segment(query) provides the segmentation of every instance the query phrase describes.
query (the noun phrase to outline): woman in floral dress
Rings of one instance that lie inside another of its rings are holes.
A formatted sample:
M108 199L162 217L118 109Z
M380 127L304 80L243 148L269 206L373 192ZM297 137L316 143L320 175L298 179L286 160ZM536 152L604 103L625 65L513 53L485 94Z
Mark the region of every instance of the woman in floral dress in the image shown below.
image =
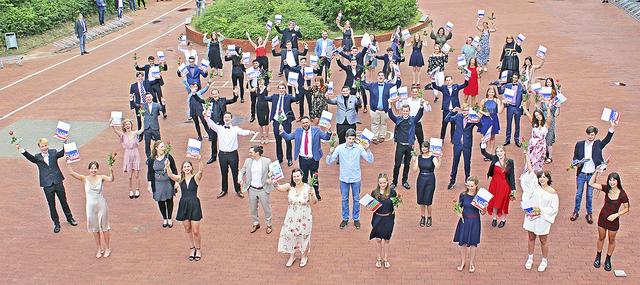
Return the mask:
M314 77L314 84L311 90L312 95L311 98L311 106L310 117L313 122L317 125L320 117L323 111L327 110L328 105L326 95L327 88L324 83L324 79L321 77Z
M551 119L546 121L545 116L539 109L534 111L533 115L529 112L527 108L523 108L524 112L528 119L532 124L532 133L528 145L528 154L534 171L541 171L543 167L546 154L546 137ZM549 109L547 110L547 119L550 115Z
M288 208L281 231L278 246L278 252L289 253L290 257L286 264L287 267L291 267L296 259L295 253L298 251L302 254L300 261L300 267L304 267L307 263L310 243L310 238L312 227L312 216L310 204L314 204L318 201L312 187L302 181L302 172L299 168L292 171L292 182L281 185L277 185L276 189L281 192L288 192Z
M480 41L480 49L477 54L478 63L481 68L486 72L487 70L486 66L489 60L490 54L490 34L496 32L495 23L492 19L491 24L491 28L488 22L484 21L482 24L482 27L479 26L480 19L479 17L476 26L477 30L481 32Z

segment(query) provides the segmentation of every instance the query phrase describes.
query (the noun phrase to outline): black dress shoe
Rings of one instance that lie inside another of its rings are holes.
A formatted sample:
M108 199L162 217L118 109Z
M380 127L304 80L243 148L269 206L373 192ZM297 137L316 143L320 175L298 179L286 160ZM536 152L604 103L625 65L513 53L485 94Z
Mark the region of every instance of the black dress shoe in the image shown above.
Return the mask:
M316 197L318 200L319 202L321 200L321 196L320 196L319 192L316 192Z
M343 222L342 220L339 226L340 229L343 229L347 226L348 222L347 220L343 220Z
M431 227L432 225L432 218L430 217L428 217L426 221L426 227Z
M215 157L211 157L207 162L207 164L210 164L216 161L217 159Z
M586 220L588 224L593 224L592 213L591 215L590 213L586 215Z
M354 226L356 229L360 229L361 228L361 224L360 221L354 221Z
M251 123L255 121L255 117L251 117L250 122Z
M497 227L499 228L503 228L505 226L506 222L507 221L500 221Z
M166 119L167 118L167 114L163 114L163 118Z
M516 147L520 148L522 146L520 142L515 142Z
M54 233L58 233L60 232L60 228L61 229L59 224L55 224L54 227L53 231Z
M236 195L240 198L244 198L244 195L240 192L236 192Z
M217 199L219 199L227 195L227 192L226 191L222 191L217 195Z
M255 232L259 229L260 229L260 225L259 224L257 225L253 225L250 231L250 233L254 233Z
M241 103L244 103L244 99L241 99Z
M287 166L290 167L294 164L293 163L292 161L288 161Z
M89 52L87 51L83 52L86 54L89 54Z
M451 190L455 185L455 183L454 182L450 182L447 187L448 190Z
M492 227L496 227L497 225L497 220L495 219L493 219L491 225Z
M507 146L510 145L510 142L508 141L504 143L503 146Z
M78 222L74 219L72 217L67 220L68 222L71 226L77 226L78 224Z
M424 227L425 226L425 222L426 220L424 216L422 216L420 220L419 225L420 227Z
M404 182L402 185L405 189L409 190L411 188L409 183L408 182Z

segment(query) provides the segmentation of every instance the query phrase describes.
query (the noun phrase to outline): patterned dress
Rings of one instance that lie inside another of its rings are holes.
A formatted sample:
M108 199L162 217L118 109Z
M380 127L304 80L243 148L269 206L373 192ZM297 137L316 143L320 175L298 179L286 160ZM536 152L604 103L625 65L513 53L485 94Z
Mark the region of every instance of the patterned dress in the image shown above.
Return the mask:
M297 250L304 252L307 250L310 244L310 238L312 227L312 217L309 194L310 188L308 184L303 184L302 189L298 194L296 189L291 187L288 192L288 208L280 234L278 245L278 252L285 253L293 253Z
M536 127L532 128L532 134L530 140L529 139L528 152L529 158L532 164L534 171L538 171L542 170L544 164L544 160L546 155L546 138L548 131L546 127L542 126L543 127Z
M479 67L480 66L486 66L489 60L490 56L490 33L487 31L483 31L480 40L480 49L477 54L477 59Z
M313 118L320 118L322 111L323 111L327 110L328 102L327 104L327 99L325 96L326 89L320 89L315 87L312 89L311 106L310 116L313 120Z

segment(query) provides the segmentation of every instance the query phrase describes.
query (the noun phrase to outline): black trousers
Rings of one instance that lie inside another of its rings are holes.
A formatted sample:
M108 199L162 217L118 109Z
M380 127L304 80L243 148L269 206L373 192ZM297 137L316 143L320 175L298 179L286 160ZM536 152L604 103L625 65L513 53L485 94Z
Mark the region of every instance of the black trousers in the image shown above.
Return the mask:
M240 185L237 180L238 176L239 168L239 158L237 150L230 152L226 152L220 151L218 155L222 179L222 192L228 192L228 180L229 168L231 169L233 185L236 192L240 192Z
M250 108L251 118L255 118L256 114L256 108L257 96L257 92L250 92L250 96L251 104Z
M209 136L209 140L211 143L211 158L213 159L217 159L217 152L218 154L217 148L217 144L218 136L217 132L214 131L208 128L207 128Z
M356 130L356 124L337 124L336 126L336 130L338 137L339 144L342 144L346 142L346 136L345 138L346 132L349 128L350 129Z
M421 122L418 122L415 127L415 136L417 140L420 147L424 141L424 134Z
M331 63L330 56L329 58L325 57L320 57L319 59L319 63L321 71L324 77L325 83L328 82L327 79L328 78L327 73L330 68Z
M151 93L153 97L153 101L160 104L161 105L160 112L163 112L165 115L167 112L166 107L167 106L162 103L162 100L163 96L161 87L159 83L151 84L151 88L150 93Z
M159 130L146 129L144 132L145 150L146 157L149 158L151 153L151 140L152 140L156 141L161 139L160 132Z
M55 225L60 225L59 218L56 208L55 197L57 195L59 201L62 207L64 213L67 219L68 220L72 218L72 214L67 202L65 190L64 186L61 182L60 184L55 184L51 186L45 187L43 189L46 198L50 213L51 218Z
M208 127L206 124L206 122L203 115L201 114L199 114L199 115L191 117L195 126L195 127L199 140L202 140L201 129L200 130L200 125L201 123L207 133L209 133L209 131L207 131Z
M302 181L306 183L308 182L309 175L313 175L317 173L318 173L319 165L319 161L317 161L312 158L306 158L302 156L298 156L299 167L302 172ZM313 186L315 191L316 195L319 195L319 182L318 182Z
M403 170L402 183L407 182L408 180L408 175L410 167L412 145L407 145L396 143L395 160L393 172L393 184L398 185L398 179L399 171L401 164L404 164Z
M269 61L267 56L259 56L261 57L256 57L256 59L259 63L261 68L266 71L267 70L269 70Z
M240 93L240 96L241 100L244 100L244 74L242 73L232 73L232 82L234 90L239 84Z
M144 0L137 0L138 7L140 7L140 3L142 2L142 4L146 9L146 4Z
M302 96L300 97L300 101L298 101L299 107L299 118L303 116L304 116L305 104L305 98L306 100L309 112L310 113L312 107L311 104L311 91L309 90L305 90L303 91L302 92Z
M280 135L279 128L280 123L274 121L272 125L273 127L274 135L276 142L276 153L278 161L281 163L283 162L282 136ZM286 157L287 161L292 161L292 145L291 141L286 141ZM291 133L291 119L289 118L283 121L282 124L283 128L287 133Z
M444 140L446 132L447 126L449 124L451 125L450 132L450 136L453 144L453 137L455 129L455 126L454 122L448 122L450 123L445 122L445 118L450 111L448 110L443 110L442 123L440 135L440 138Z
M170 219L172 218L173 206L173 199L174 198L163 201L158 201L159 208L161 212L163 219Z

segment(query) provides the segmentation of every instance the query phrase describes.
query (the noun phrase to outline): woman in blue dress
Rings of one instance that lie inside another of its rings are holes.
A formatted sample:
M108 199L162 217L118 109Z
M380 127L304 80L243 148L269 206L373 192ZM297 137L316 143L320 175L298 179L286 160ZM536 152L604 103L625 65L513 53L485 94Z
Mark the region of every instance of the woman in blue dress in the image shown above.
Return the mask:
M481 18L478 18L476 25L477 30L481 32L480 41L480 45L479 43L480 48L477 54L477 58L479 67L483 68L484 72L488 72L486 66L488 63L490 55L490 34L496 32L495 21L491 19L491 27L489 26L489 22L486 21L482 22L482 27L479 25Z
M419 223L420 227L430 227L432 224L432 217L431 219L433 197L435 192L436 180L434 172L440 165L440 159L432 154L430 151L430 143L426 141L421 144L420 155L414 157L413 169L415 172L419 172L417 179L417 202L420 206L421 218ZM427 216L425 219L425 212L427 212Z
M478 180L476 176L471 176L465 181L466 191L461 193L457 202L462 207L462 213L458 213L459 218L456 229L453 241L458 243L460 247L461 261L460 265L457 268L458 272L464 270L467 254L469 254L469 272L471 273L475 272L474 261L477 247L480 242L481 232L480 210L471 204L478 191ZM481 214L485 214L484 210Z
M481 114L483 115L480 122L481 126L477 131L485 136L490 126L491 130L489 140L485 139L485 144L486 142L489 149L495 149L495 135L499 134L500 128L498 113L502 113L503 109L503 104L501 100L497 97L498 92L495 86L489 86L489 88L487 89L485 98L481 101L480 106L482 107ZM489 159L485 158L484 161L489 161Z
M396 190L390 189L387 174L381 172L378 176L378 186L371 193L372 197L381 203L381 206L373 213L371 222L372 228L370 235L370 240L375 239L377 246L377 254L376 267L380 268L384 265L384 269L389 269L391 265L388 260L389 247L390 243L390 239L392 235L394 226L395 215L394 211L395 209L392 201L394 197L400 197L395 191Z
M409 66L412 67L413 74L412 79L412 86L420 86L420 71L424 64L424 59L421 50L422 50L423 42L419 33L416 33L413 39L410 43L413 47L409 62Z

